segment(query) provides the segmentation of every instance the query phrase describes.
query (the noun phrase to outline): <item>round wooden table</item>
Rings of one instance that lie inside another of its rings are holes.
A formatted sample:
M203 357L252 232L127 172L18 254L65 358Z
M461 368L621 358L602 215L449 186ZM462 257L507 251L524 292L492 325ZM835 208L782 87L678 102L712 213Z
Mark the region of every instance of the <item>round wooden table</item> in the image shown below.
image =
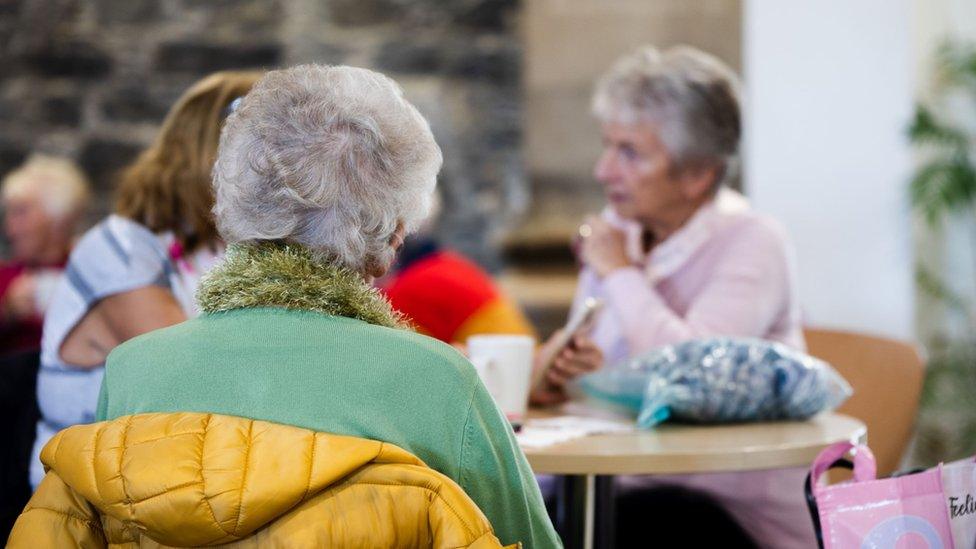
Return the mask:
M825 413L806 421L777 422L721 425L696 425L666 424L650 430L588 436L541 448L523 448L534 473L570 476L576 501L570 514L577 518L571 530L579 532L569 538L582 537L582 547L593 547L596 506L606 507L612 504L611 484L613 475L642 475L688 473L711 473L798 467L808 467L823 448L837 442L850 440L864 442L867 428L859 420L839 414ZM632 420L601 410L575 405L557 409L533 410L528 414L528 425L534 419L570 415L614 420L633 424ZM611 517L604 517L600 537L606 539ZM568 547L574 545L573 539L564 539Z

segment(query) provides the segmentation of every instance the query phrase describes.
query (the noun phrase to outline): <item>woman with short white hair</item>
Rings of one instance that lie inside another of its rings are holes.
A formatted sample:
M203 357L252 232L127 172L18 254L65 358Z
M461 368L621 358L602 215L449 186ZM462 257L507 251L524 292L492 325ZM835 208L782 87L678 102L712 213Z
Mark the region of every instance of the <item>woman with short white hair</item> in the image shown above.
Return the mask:
M0 205L3 211L3 231L10 245L11 261L0 264L0 355L36 349L40 346L42 318L64 266L90 199L89 180L74 163L67 159L38 154L30 157L25 163L5 176L0 187Z
M593 109L602 126L604 147L594 175L604 186L609 204L603 215L590 217L583 225L581 251L585 264L580 294L607 294L611 311L593 333L611 363L658 346L688 339L716 335L761 337L804 349L793 277L792 251L779 224L750 210L743 196L723 185L736 177L742 127L736 75L715 58L692 48L680 47L662 52L648 47L622 59L598 82ZM630 289L642 289L635 297Z
M450 346L412 332L368 282L388 271L404 238L427 216L442 158L427 123L390 78L364 69L307 65L267 73L225 122L214 172L216 227L229 246L225 261L203 279L197 294L201 317L140 337L118 347L109 358L100 398L99 421L136 413L195 411L251 418L323 432L390 442L416 455L428 465L456 481L481 509L503 543L523 542L529 547L552 547L560 544L547 516L535 481L507 423L470 364ZM385 546L375 538L343 541L351 546ZM253 473L269 480L274 471Z
M580 254L583 264L574 305L580 308L589 297L601 298L606 304L590 335L609 365L666 345L715 335L761 338L804 349L795 283L793 251L780 224L751 210L744 196L724 185L736 178L742 125L738 80L733 71L715 57L686 46L662 50L646 46L621 58L597 83L592 108L601 126L603 149L593 173L603 186L609 204L600 216L589 216L580 227ZM621 531L641 533L650 501L626 489L665 483L701 489L725 507L762 547L808 547L814 542L801 491L802 471L649 479L622 478L624 497L618 508ZM709 546L722 533L716 527L680 532L682 544ZM662 519L663 524L682 524L681 511L674 520Z
M404 232L411 232L427 217L442 157L422 116L403 99L393 82L378 73L362 70L323 71L313 67L298 67L288 72L272 73L229 120L213 175L217 201L214 211L221 234L228 243L284 239L297 243L362 275L375 276L389 267ZM321 86L313 91L307 86L317 78Z

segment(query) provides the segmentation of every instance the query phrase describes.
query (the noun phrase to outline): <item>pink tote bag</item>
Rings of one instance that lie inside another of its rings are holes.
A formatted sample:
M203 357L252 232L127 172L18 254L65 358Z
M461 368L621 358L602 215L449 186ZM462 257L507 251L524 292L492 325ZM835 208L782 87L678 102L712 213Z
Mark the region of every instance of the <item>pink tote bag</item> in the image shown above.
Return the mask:
M898 477L877 479L874 457L866 446L846 443L833 444L821 452L812 465L807 485L808 496L815 525L823 549L966 549L954 545L943 484L942 465L925 471ZM854 470L852 481L829 486L819 483L821 476L836 464L845 462L842 458L853 450L853 463L844 465Z
M942 479L950 521L955 548L976 548L976 460L970 458L942 465Z

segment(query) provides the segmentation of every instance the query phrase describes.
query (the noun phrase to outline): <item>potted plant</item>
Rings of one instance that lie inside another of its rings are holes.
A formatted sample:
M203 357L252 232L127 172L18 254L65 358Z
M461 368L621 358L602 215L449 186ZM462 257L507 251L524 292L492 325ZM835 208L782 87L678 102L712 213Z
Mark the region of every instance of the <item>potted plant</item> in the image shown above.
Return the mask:
M938 83L937 94L931 103L917 105L908 133L922 160L912 177L909 188L912 207L934 228L944 227L949 218L963 218L973 244L973 257L976 261L976 135L972 129L964 127L959 111L967 108L976 113L976 46L947 43L937 51L936 63ZM923 294L939 301L949 313L961 315L966 321L965 335L952 335L947 331L937 332L925 342L929 360L926 381L923 389L914 459L923 466L976 453L976 319L972 298L954 292L940 275L920 263L916 273L916 281ZM937 112L955 112L956 116L939 116Z

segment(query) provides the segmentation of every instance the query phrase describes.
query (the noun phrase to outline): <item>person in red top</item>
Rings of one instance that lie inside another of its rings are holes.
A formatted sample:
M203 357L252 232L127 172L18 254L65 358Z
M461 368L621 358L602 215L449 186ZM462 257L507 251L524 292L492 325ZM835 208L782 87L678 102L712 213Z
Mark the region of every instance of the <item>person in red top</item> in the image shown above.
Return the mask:
M485 271L456 252L442 249L432 237L421 234L407 241L399 256L394 275L380 284L382 289L395 309L405 314L413 323L417 331L448 343L463 343L473 334L521 334L535 336L533 327L514 301L504 295Z
M516 302L502 292L490 275L477 265L457 252L441 248L433 235L433 229L439 217L442 197L436 193L431 215L416 234L407 239L390 274L375 282L395 309L406 316L418 332L454 345L464 352L466 341L473 334L519 334L537 338L537 333ZM596 369L603 363L603 354L587 334L576 334L562 350L557 352L552 346L558 344L559 337L553 336L539 348L535 355L533 369L541 369L546 356L558 353L546 373L545 381L532 390L530 397L531 404L543 406L561 403L568 398L562 388L567 380Z
M480 267L457 252L442 248L434 236L434 229L440 217L442 202L441 193L434 193L431 214L417 232L406 240L390 273L376 283L395 309L406 316L417 332L454 345L464 345L470 336L480 334L512 334L537 336L535 330L518 305L498 288L491 276Z
M65 265L75 235L89 201L90 192L87 178L71 161L47 156L35 155L4 178L0 190L0 201L3 211L3 229L10 246L10 260L0 264L0 356L39 349L43 313Z

